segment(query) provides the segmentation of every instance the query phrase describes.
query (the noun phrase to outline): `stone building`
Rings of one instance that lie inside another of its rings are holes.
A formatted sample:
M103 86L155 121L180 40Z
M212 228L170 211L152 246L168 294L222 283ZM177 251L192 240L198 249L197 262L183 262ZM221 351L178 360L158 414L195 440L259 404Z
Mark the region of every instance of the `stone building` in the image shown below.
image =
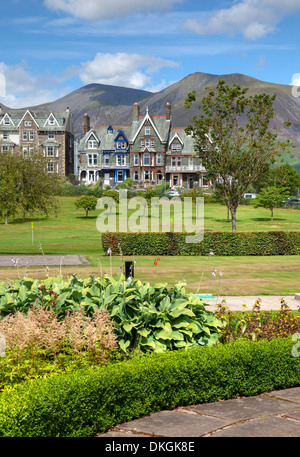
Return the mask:
M82 182L89 183L96 182L99 178L103 178L103 185L113 187L122 182L127 178L131 177L136 187L144 187L161 184L167 182L170 187L184 187L188 189L196 186L207 187L206 172L195 152L193 138L185 133L185 128L172 128L172 116L171 105L167 103L164 115L152 115L147 108L145 115L141 115L139 104L134 102L132 112L132 121L130 125L95 125L91 128L88 113L84 117L84 136L81 140L78 147L78 153L80 157L79 178Z
M47 164L47 168L49 172L56 172L63 177L75 172L74 171L74 136L70 111L68 108L63 112L50 112L43 110L16 110L6 111L0 108L0 148L2 152L20 149L24 155L32 153L35 151L42 151L49 160Z

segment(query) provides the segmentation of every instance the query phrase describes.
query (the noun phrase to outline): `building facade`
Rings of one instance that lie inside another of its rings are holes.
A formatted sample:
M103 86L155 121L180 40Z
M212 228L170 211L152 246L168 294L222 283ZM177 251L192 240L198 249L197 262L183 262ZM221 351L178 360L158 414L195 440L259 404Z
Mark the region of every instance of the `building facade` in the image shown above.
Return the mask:
M75 172L74 171L74 136L70 112L68 108L63 112L55 112L28 110L16 110L6 111L0 108L0 147L2 152L8 151L12 152L18 149L23 152L24 155L32 153L35 151L43 151L44 155L49 159L47 166L48 172L56 172L63 177Z
M184 128L172 128L172 120L171 105L167 102L165 115L151 115L147 109L145 115L140 115L140 106L135 102L133 105L131 125L120 126L112 125L96 125L91 128L88 114L84 114L84 136L81 140L78 147L79 161L79 169L78 176L81 182L92 183L102 178L104 186L112 187L123 182L126 178L131 177L136 187L144 187L168 183L171 188L184 187L189 189L195 186L208 187L209 183L206 180L206 172L195 152L192 136L187 135Z

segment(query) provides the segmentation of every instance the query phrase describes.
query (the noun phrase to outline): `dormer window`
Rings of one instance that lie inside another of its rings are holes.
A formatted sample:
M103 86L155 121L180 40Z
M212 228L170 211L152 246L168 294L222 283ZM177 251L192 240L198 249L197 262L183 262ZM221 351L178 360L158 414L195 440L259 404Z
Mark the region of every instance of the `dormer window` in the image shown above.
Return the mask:
M107 129L107 134L113 134L113 129L110 125Z
M5 116L4 119L4 125L10 125L10 120L8 116Z
M88 149L97 149L97 141L94 139L92 139L88 141Z
M50 119L49 117L48 124L51 126L55 125L55 121L53 117L51 117Z
M145 135L150 135L150 126L146 126L145 129Z

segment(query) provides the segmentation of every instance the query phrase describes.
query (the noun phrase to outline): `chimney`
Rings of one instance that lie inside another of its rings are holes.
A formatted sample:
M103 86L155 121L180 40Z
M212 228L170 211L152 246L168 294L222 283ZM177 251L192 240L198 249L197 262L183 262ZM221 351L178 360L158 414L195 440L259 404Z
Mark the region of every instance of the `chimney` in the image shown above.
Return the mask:
M171 119L171 105L168 101L166 105L166 119L169 120Z
M140 108L138 104L138 103L134 102L136 103L133 103L133 115L132 120L134 121L138 121L139 119L140 112Z
M69 107L66 108L66 109L67 114L68 113L70 112Z
M84 116L84 136L90 129L90 119L87 113Z

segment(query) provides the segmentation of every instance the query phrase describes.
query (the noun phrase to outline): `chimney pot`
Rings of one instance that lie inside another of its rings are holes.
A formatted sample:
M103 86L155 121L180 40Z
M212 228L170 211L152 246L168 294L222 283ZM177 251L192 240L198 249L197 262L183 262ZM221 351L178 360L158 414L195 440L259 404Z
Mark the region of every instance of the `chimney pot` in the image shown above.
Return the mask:
M169 120L171 119L171 105L168 101L166 104L166 119Z

